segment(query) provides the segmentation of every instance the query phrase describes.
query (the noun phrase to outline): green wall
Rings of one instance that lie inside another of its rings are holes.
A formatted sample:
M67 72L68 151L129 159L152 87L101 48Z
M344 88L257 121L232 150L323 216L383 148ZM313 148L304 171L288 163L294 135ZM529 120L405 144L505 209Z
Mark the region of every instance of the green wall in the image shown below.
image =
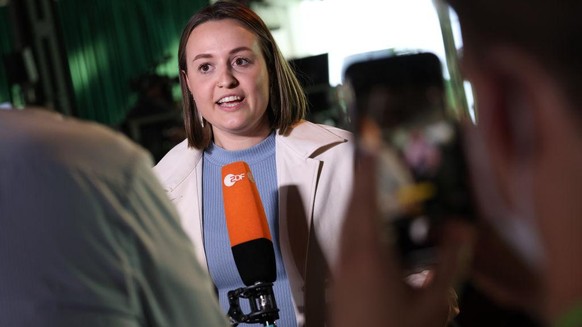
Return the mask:
M12 35L9 24L8 10L7 7L0 7L0 60L4 57L4 55L12 51ZM3 62L0 61L0 98L0 103L7 102L12 102L9 89L7 77L5 69Z
M152 71L175 78L178 74L177 53L180 34L189 17L208 2L199 0L104 0L94 1L62 0L57 2L57 12L61 25L75 97L76 108L79 117L115 126L122 122L126 114L136 99L136 94L130 90L130 81L141 74Z

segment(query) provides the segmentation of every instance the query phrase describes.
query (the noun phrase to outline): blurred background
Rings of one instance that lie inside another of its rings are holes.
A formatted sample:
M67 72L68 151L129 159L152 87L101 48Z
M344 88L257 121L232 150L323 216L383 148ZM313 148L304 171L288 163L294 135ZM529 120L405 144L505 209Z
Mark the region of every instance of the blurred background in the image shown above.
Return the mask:
M0 104L5 107L21 108L26 105L42 105L69 115L102 123L121 131L148 149L157 161L174 145L184 138L181 116L177 58L178 41L183 27L194 12L210 2L199 0L109 0L91 1L68 0L0 0ZM395 50L420 49L436 53L447 66L443 33L459 48L459 39L454 15L438 16L432 0L247 0L242 2L254 9L267 23L285 56L296 70L307 92L310 104L309 120L347 128L349 119L341 92L342 72L347 63ZM454 76L447 76L447 80L455 84Z

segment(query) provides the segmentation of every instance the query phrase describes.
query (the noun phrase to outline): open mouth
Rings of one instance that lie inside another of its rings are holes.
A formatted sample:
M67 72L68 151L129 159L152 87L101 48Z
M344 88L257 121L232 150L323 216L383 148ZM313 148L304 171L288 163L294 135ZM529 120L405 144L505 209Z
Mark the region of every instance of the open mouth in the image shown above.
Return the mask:
M232 95L234 96L227 96L220 99L216 102L219 105L229 107L233 107L237 105L241 102L242 102L244 98L243 97Z

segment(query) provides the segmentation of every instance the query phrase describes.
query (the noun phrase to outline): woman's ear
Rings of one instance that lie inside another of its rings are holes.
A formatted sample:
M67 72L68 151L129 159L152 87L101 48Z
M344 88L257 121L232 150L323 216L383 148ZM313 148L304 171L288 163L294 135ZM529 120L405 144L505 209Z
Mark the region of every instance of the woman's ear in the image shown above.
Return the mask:
M192 91L192 86L191 88L190 82L188 78L187 74L185 70L180 70L180 74L183 81L185 81L187 86L190 93L190 94L194 93Z

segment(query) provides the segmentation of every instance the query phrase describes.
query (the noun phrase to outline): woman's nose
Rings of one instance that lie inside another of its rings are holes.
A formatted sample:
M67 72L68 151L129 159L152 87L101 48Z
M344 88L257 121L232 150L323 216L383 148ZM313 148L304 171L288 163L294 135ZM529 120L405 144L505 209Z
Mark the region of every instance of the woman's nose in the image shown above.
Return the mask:
M234 87L239 84L237 80L230 69L224 69L219 76L217 82L217 87L222 88L230 88Z

